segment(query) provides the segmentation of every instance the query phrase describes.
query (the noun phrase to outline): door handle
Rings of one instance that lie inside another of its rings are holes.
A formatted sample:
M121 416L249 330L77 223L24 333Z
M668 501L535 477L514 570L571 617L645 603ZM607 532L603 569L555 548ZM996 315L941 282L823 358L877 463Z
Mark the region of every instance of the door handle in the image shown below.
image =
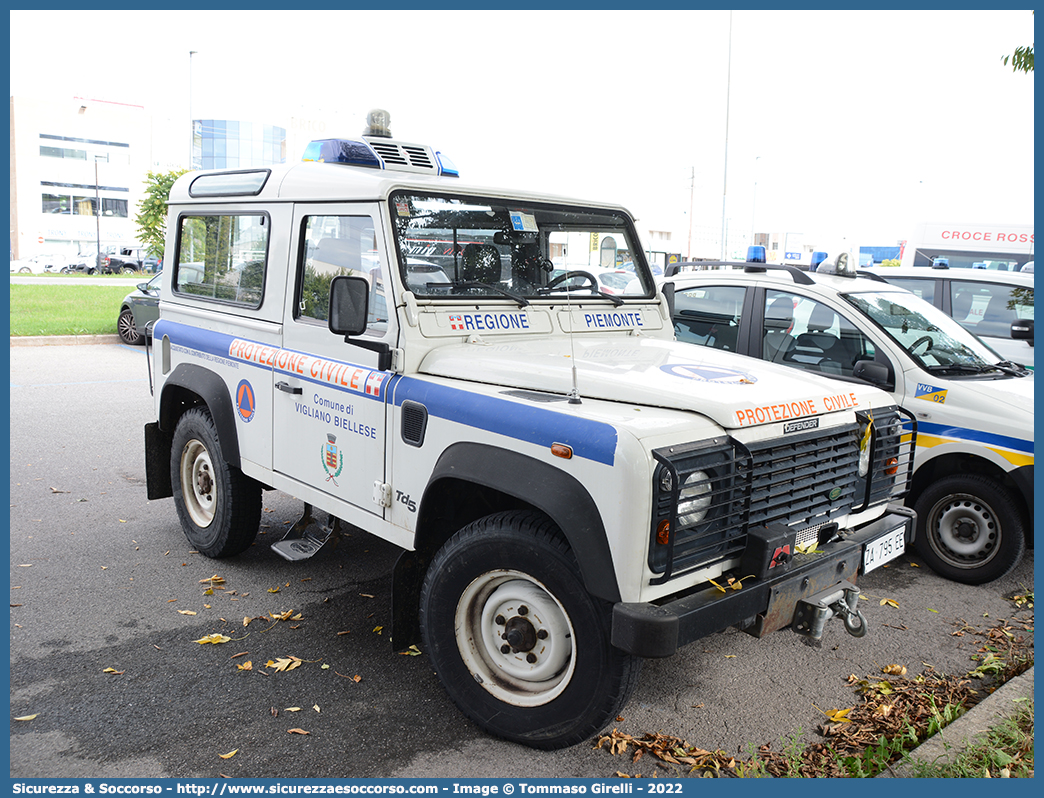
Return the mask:
M275 384L275 388L281 391L294 395L301 395L303 391L301 387L293 386L283 380Z

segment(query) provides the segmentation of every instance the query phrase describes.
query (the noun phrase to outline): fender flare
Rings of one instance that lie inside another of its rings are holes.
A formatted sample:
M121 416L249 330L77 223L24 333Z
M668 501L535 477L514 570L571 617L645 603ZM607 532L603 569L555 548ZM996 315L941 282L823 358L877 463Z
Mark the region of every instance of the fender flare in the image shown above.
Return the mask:
M602 518L597 505L585 486L574 477L552 465L523 454L493 446L471 442L461 442L449 446L439 458L429 479L419 510L419 529L424 530L425 511L440 480L454 479L480 485L508 495L545 513L555 522L566 538L576 557L584 584L591 594L614 603L621 600L615 569Z
M182 410L201 403L205 404L213 419L221 442L222 451L228 464L237 468L241 465L235 414L230 394L224 379L212 371L194 364L179 364L164 382L160 406L159 419L160 428L171 435ZM202 401L186 400L186 394L193 395Z

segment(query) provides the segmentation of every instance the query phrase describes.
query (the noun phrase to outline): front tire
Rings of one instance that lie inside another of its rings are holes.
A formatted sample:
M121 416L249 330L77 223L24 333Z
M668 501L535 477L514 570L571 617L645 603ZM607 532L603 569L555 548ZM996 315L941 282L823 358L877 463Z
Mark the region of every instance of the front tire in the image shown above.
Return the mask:
M463 712L490 734L537 748L554 749L579 743L601 730L623 708L637 683L642 660L613 647L610 642L610 605L590 595L582 583L575 558L556 526L547 517L535 512L505 512L478 520L455 534L434 557L422 586L420 618L424 646L446 691Z
M251 545L259 528L261 512L261 485L225 461L215 424L207 408L197 407L187 411L178 421L172 441L170 470L175 504L182 528L191 545L202 554L214 558L229 557L240 553Z
M942 576L961 583L976 585L995 580L1009 573L1020 562L1025 550L1025 532L1021 514L1009 491L995 480L979 474L960 474L943 478L929 485L918 498L914 506L918 517L918 529L915 542L915 549L931 568Z

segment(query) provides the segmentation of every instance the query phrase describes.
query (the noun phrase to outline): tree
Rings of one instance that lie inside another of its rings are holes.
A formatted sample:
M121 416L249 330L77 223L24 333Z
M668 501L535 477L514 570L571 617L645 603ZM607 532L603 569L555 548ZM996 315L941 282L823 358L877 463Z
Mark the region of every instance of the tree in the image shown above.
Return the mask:
M176 179L189 170L183 169L162 173L147 172L145 195L140 203L134 220L138 227L138 240L146 246L149 254L159 258L163 258L166 232L167 208L170 191Z
M1003 57L1002 61L1005 66L1010 62L1013 67L1013 71L1022 71L1028 73L1034 72L1034 58L1033 45L1026 47L1017 47L1013 55Z
M1012 56L1004 56L1002 60L1005 66L1011 61L1013 67L1013 71L1021 71L1029 73L1034 71L1034 58L1033 45L1026 47L1018 47Z

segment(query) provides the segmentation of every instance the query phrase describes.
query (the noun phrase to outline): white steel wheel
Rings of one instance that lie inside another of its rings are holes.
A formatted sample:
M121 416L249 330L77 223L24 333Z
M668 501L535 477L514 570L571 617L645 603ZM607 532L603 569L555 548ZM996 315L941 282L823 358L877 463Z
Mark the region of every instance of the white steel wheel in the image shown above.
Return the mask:
M541 584L527 574L509 570L496 570L484 574L471 583L460 598L455 617L456 640L463 661L478 683L499 700L517 706L535 706L547 703L560 695L571 679L576 660L575 637L568 615L559 601Z
M181 484L185 487L184 495L185 507L194 524L201 528L206 528L213 522L215 514L215 476L210 454L202 442L197 439L192 439L186 443L182 451L180 461Z
M498 512L470 523L444 543L429 564L421 590L419 620L424 649L448 695L465 714L490 734L537 748L554 749L588 740L619 714L637 683L642 660L611 646L611 604L587 591L575 556L559 528L547 516L532 510Z
M170 455L170 469L173 497L183 531L193 548L209 557L226 557L240 553L249 547L255 538L260 523L261 507L261 485L226 460L216 426L207 408L201 406L189 409L181 416L174 430Z

